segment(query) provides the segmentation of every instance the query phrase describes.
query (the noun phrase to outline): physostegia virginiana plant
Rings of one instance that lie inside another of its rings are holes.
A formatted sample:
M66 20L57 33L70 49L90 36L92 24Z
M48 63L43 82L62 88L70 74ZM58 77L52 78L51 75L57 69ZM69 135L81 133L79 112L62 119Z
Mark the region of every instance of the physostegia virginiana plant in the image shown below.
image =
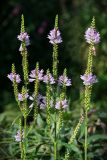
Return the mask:
M52 146L49 146L50 150L50 157L53 157L54 160L59 160L60 158L59 148L59 144L58 144L64 123L63 124L64 119L63 116L64 112L67 112L69 105L66 93L67 87L70 87L72 85L71 80L67 76L67 71L65 68L62 75L58 76L58 46L62 41L61 34L58 27L58 16L56 16L54 29L49 32L48 38L53 48L53 53L52 74L48 68L45 75L44 70L39 68L39 63L36 63L35 67L36 68L29 73L28 60L28 51L27 46L30 45L30 38L28 34L25 30L24 22L24 18L22 14L21 25L21 31L17 38L21 42L20 46L19 51L22 57L22 61L23 79L21 79L19 74L16 74L16 69L14 64L12 64L12 70L10 74L8 74L8 78L12 81L15 98L19 107L21 112L21 116L19 120L19 128L15 136L15 140L19 143L21 155L21 160L28 160L27 155L29 140L29 132L37 125L37 121L39 113L43 111L46 115L46 130L51 142ZM93 58L96 53L95 47L94 45L99 42L100 38L100 34L96 32L95 27L95 21L93 17L91 27L85 32L85 39L89 45L89 49L87 67L85 74L80 77L82 79L85 86L84 101L84 108L78 123L73 132L68 143L68 145L72 144L77 135L80 127L85 119L85 146L84 144L85 159L83 160L87 160L87 130L88 120L87 113L90 108L90 101L92 89L92 85L97 82L96 76L92 72L92 66ZM30 128L27 125L27 119L29 115L33 109L33 121ZM70 152L68 148L67 148L63 159L66 160L70 159ZM40 90L40 85L46 85L45 95L41 95ZM34 86L34 90L32 94L31 94L29 86L30 82ZM23 86L19 85L21 82ZM21 122L24 121L24 124ZM51 149L53 145L53 149ZM34 156L37 157L37 155Z
M80 77L83 81L84 86L85 85L84 102L84 108L85 124L85 136L84 153L84 159L87 160L87 153L88 145L87 138L88 134L87 136L88 119L87 112L89 111L91 104L90 102L91 98L92 89L92 85L97 82L97 79L95 75L93 75L93 59L95 55L96 57L96 51L95 44L99 43L100 41L100 34L96 31L95 26L95 18L93 18L90 28L87 29L85 33L85 37L86 41L89 45L88 59L87 63L87 67L84 75L80 75L82 76Z

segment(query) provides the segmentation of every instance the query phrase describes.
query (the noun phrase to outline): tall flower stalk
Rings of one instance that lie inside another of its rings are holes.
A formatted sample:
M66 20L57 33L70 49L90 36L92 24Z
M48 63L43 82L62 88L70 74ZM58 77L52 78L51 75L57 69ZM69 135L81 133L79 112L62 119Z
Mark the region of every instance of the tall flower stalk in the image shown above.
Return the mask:
M46 112L47 116L46 117L48 130L50 134L51 121L50 110L51 94L51 87L48 79L46 87ZM47 74L46 74L49 80L50 75L50 71L48 70L47 69Z
M52 67L53 75L54 79L57 80L58 74L58 44L62 42L62 40L59 29L58 28L58 15L56 15L55 21L55 25L53 30L51 30L48 36L48 37L50 41L49 41L53 46L53 63ZM54 141L54 160L57 160L58 159L57 150L57 113L55 108L55 121L54 128L55 132ZM55 107L56 94L56 90L57 90L56 86L54 87L53 88L53 94L54 92L53 99L53 104Z
M58 44L54 42L53 47L53 76L56 80L57 79L58 69ZM57 160L58 157L57 152L57 113L55 108L55 132L54 147L54 160ZM55 31L54 35L55 33L55 38L57 38L58 26L58 15L56 15L55 21L55 25L54 29L55 30L54 33ZM55 96L54 96L54 98L57 98ZM55 92L55 87L54 90ZM54 100L55 103L55 99L54 99Z
M17 36L19 37L17 37L20 42L21 40L21 44L19 50L21 52L22 58L22 65L24 77L24 83L27 88L28 81L29 82L28 67L28 62L27 58L28 54L27 51L27 47L30 43L29 36L27 33L28 32L25 32L24 17L22 14L21 21L21 30L20 35Z
M12 64L12 71L10 75L8 75L8 78L10 78L12 81L13 83L14 96L15 96L15 99L19 105L19 101L18 101L18 83L17 82L19 82L20 83L21 80L20 77L18 76L18 81L16 81L16 77L17 75L16 75L16 69L15 69L15 65L14 64ZM11 77L10 76L11 75ZM20 105L19 106L20 106Z
M25 145L23 145L24 151L24 160L26 160L26 154L27 148L26 139L27 125L27 98L24 98L23 103L22 101L22 106L21 106L23 109L24 125L24 140L23 144ZM25 87L22 87L22 96L26 95L27 91Z
M85 89L84 106L85 122L85 134L84 151L84 160L87 160L87 156L88 144L88 130L87 132L88 124L88 110L90 109L91 101L90 103L91 99L92 87L93 83L96 83L97 81L96 76L92 74L93 72L92 68L93 66L93 58L96 54L95 44L99 43L100 39L100 36L98 32L96 32L95 25L95 18L92 19L91 27L87 29L87 31L85 33L85 37L86 41L89 45L89 51L88 56L87 67L84 75L81 75L81 79L83 80L83 84L85 85Z
M24 158L22 159L26 160L27 144L26 137L27 139L26 135L27 131L27 109L28 111L27 106L28 108L27 103L28 94L27 91L28 91L27 86L29 81L28 68L28 62L27 58L28 54L27 51L27 47L30 43L28 34L27 33L26 31L25 33L24 17L22 14L21 21L21 31L17 38L21 41L21 43L19 51L21 52L22 58L22 64L24 79L24 86L22 88L22 94L21 92L23 101L21 105L21 106L23 109L24 125L24 140L23 145L24 143L23 147L24 151Z
M58 15L56 15L55 21L55 25L53 30L51 30L48 36L48 37L50 41L49 41L53 46L53 68L52 69L54 78L57 79L58 69L58 43L59 45L62 41L62 40L59 29L58 28Z
M16 71L15 66L16 65L12 64L12 72L7 76L12 82L13 83L14 95L19 107L22 114L22 116L24 120L24 125L22 130L22 122L20 122L19 129L15 138L17 142L20 142L21 154L21 158L22 160L26 160L27 159L26 155L27 149L27 136L26 138L27 132L27 123L28 109L27 100L29 96L28 93L28 88L27 88L29 81L28 72L28 68L27 51L27 47L30 43L29 39L29 35L25 31L24 21L24 17L22 14L21 21L21 30L20 35L17 36L18 39L21 43L19 50L22 56L22 64L23 72L24 78L23 76L24 82L24 86L23 84L21 92L19 92L18 84L21 82L21 79L19 74L16 74Z
M39 87L39 76L38 78L39 70L39 63L36 64L35 73L35 78L34 91L34 121L36 122L38 114L38 108L37 103L37 99Z
M54 42L53 47L53 75L55 79L57 78L58 66L58 44ZM56 38L57 35L58 27L58 15L56 15L55 22L55 27L54 29L55 31L54 30L55 34L54 32Z

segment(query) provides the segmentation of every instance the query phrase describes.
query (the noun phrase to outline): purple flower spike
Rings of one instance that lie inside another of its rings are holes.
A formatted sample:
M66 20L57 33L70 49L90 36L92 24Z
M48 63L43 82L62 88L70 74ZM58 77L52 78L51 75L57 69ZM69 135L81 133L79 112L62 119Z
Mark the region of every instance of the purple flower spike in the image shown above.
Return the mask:
M36 76L36 70L32 70L29 76L30 78L29 77L29 82L33 82L35 80ZM38 73L38 78L41 82L43 79L43 71L44 73L43 69L41 70L39 70Z
M20 75L15 73L11 73L6 76L13 82L15 79L16 83L20 83L21 81Z
M68 107L68 103L66 99L62 100L60 100L56 102L55 108L59 110L59 109L64 108L62 109L67 109Z
M80 77L83 81L83 84L87 86L89 85L93 85L91 84L95 83L99 81L97 80L95 75L92 75L92 73L88 74L89 75L85 74L80 76Z
M48 36L48 39L51 41L48 41L52 44L58 44L62 42L61 34L59 30L60 29L57 29L53 28L55 29L51 30Z
M20 140L22 140L24 136L24 132L22 132L22 136L20 130L18 130L16 135L15 136L15 141L20 142L22 141Z
M67 86L71 86L71 79L68 79L68 77L63 75L61 75L58 80L59 85L63 85L63 84Z
M21 34L17 36L18 40L22 42L25 42L27 47L29 44L30 46L29 34L28 36L27 32L21 32L23 33L19 33Z
M46 83L55 84L55 81L52 75L50 73L49 75L45 75L43 79L43 82Z
M88 28L85 33L85 38L87 43L91 44L92 43L96 44L100 42L100 35L96 30L92 28Z
M19 101L23 101L27 99L29 97L28 93L23 94L19 93L18 95L18 99Z

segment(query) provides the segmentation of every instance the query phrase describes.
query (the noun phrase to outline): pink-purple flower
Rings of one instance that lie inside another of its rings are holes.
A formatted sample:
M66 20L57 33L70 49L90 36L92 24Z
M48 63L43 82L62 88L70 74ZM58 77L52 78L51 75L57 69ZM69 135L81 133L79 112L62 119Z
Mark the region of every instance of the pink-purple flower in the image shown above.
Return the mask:
M71 86L71 78L70 80L67 76L61 75L58 80L59 85L62 85Z
M18 95L18 99L19 101L23 101L27 99L29 97L28 93L24 93L26 94L19 93Z
M35 80L36 76L36 70L34 70L36 69L32 70L29 76L30 78L29 77L29 82L33 82ZM42 68L40 71L39 69L37 74L39 75L37 75L39 80L42 81L43 79L43 72L44 72Z
M40 109L45 109L46 107L46 97L41 95L40 93L37 97L37 105L38 105ZM34 101L34 95L33 95L28 98L32 101ZM34 104L33 102L29 107L30 108L32 108Z
M100 36L99 32L98 32L93 28L88 28L85 33L85 38L87 43L91 44L92 43L96 44L100 42Z
M23 33L19 33L21 34L17 36L18 40L22 42L25 42L26 46L30 45L29 34L28 36L27 32L21 32Z
M45 109L46 107L46 97L40 94L37 96L37 104L40 109ZM32 101L34 101L34 95L30 96L29 95L29 99ZM50 103L50 107L53 107L53 100L51 98ZM29 108L33 108L34 104L33 102L29 107Z
M55 81L52 75L51 76L51 72L49 75L45 75L43 78L43 81L44 83L55 84Z
M23 140L24 136L24 134L23 130L21 134L20 130L18 130L16 135L13 137L15 137L15 141L20 142Z
M46 107L46 97L41 95L40 93L37 98L37 102L39 107L41 108L39 109L45 109Z
M53 28L55 29L51 30L48 36L48 39L51 41L48 41L52 44L58 44L62 42L61 34L59 30L60 29L57 29Z
M93 76L91 72L90 74L85 74L80 76L80 77L83 81L83 84L86 85L86 86L91 85L94 83L98 82L96 76L94 74Z
M59 110L59 109L63 108L61 109L67 109L68 107L68 103L66 99L62 100L58 100L55 105L55 108Z
M16 83L20 83L21 81L20 75L15 73L11 73L6 76L13 82L14 80Z

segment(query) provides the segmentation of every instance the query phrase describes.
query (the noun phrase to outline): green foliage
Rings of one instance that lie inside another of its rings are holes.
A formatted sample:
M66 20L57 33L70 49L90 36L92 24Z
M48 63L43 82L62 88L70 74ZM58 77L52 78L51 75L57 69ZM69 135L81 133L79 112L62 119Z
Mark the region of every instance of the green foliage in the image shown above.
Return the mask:
M73 83L72 90L68 90L68 94L69 94L71 98L70 110L68 113L64 113L64 124L66 124L66 131L63 127L61 138L62 136L62 141L59 142L60 152L65 151L65 147L71 148L72 159L78 160L82 160L83 152L82 153L83 135L84 126L83 124L77 139L70 147L67 143L63 143L63 140L63 139L67 141L71 132L75 127L78 122L80 108L84 107L83 106L81 98L78 92L82 90L80 84L79 75L83 73L86 63L87 54L88 50L84 42L84 31L86 27L90 22L93 16L95 16L98 30L101 34L101 43L97 50L97 54L94 67L95 71L99 78L98 77L99 82L94 89L92 96L93 103L91 108L93 108L97 111L89 113L91 114L89 121L89 138L88 138L90 146L89 152L88 152L90 159L99 160L106 160L107 154L107 137L106 139L107 128L106 124L107 120L107 99L106 95L107 85L107 65L106 60L107 52L106 37L107 31L106 26L107 20L106 8L107 4L106 0L99 1L95 0L85 1L86 0L78 1L73 0L58 1L54 0L46 1L42 0L40 1L36 0L32 0L28 2L24 0L23 1L19 0L17 1L11 0L1 5L1 25L0 30L1 34L0 61L1 66L0 71L1 78L0 79L0 90L3 92L0 95L0 105L1 109L0 118L0 156L3 159L19 159L19 147L13 138L18 128L18 124L17 118L20 114L16 105L14 101L8 81L5 77L10 70L11 63L15 62L18 71L22 70L21 69L21 60L19 56L16 37L19 32L20 17L22 10L26 18L26 29L31 33L32 41L32 45L30 49L30 54L29 59L31 66L31 68L35 67L35 61L40 61L40 66L46 69L51 66L50 56L51 51L48 47L48 42L43 40L47 38L46 37L50 28L53 28L53 19L57 12L57 10L60 10L60 25L62 32L63 41L64 41L63 45L61 46L59 58L60 62L59 69L59 73L66 67L69 75L72 76L72 81ZM49 158L49 151L46 145L50 142L46 132L43 128L45 128L46 124L44 121L44 113L41 119L41 115L39 115L37 121L39 128L33 129L32 127L32 132L29 133L29 137L31 141L29 145L28 150L29 159L35 156L39 150L38 158L44 160ZM44 30L42 34L38 33L39 28L43 28ZM47 24L46 28L42 26L43 22L46 22ZM41 152L47 153L41 157ZM35 142L35 146L32 146L32 142ZM29 124L31 121L30 116L29 118ZM31 13L27 11L32 10ZM39 134L35 132L38 130ZM96 123L100 120L99 124ZM14 128L12 124L15 124ZM93 143L93 138L95 140Z

